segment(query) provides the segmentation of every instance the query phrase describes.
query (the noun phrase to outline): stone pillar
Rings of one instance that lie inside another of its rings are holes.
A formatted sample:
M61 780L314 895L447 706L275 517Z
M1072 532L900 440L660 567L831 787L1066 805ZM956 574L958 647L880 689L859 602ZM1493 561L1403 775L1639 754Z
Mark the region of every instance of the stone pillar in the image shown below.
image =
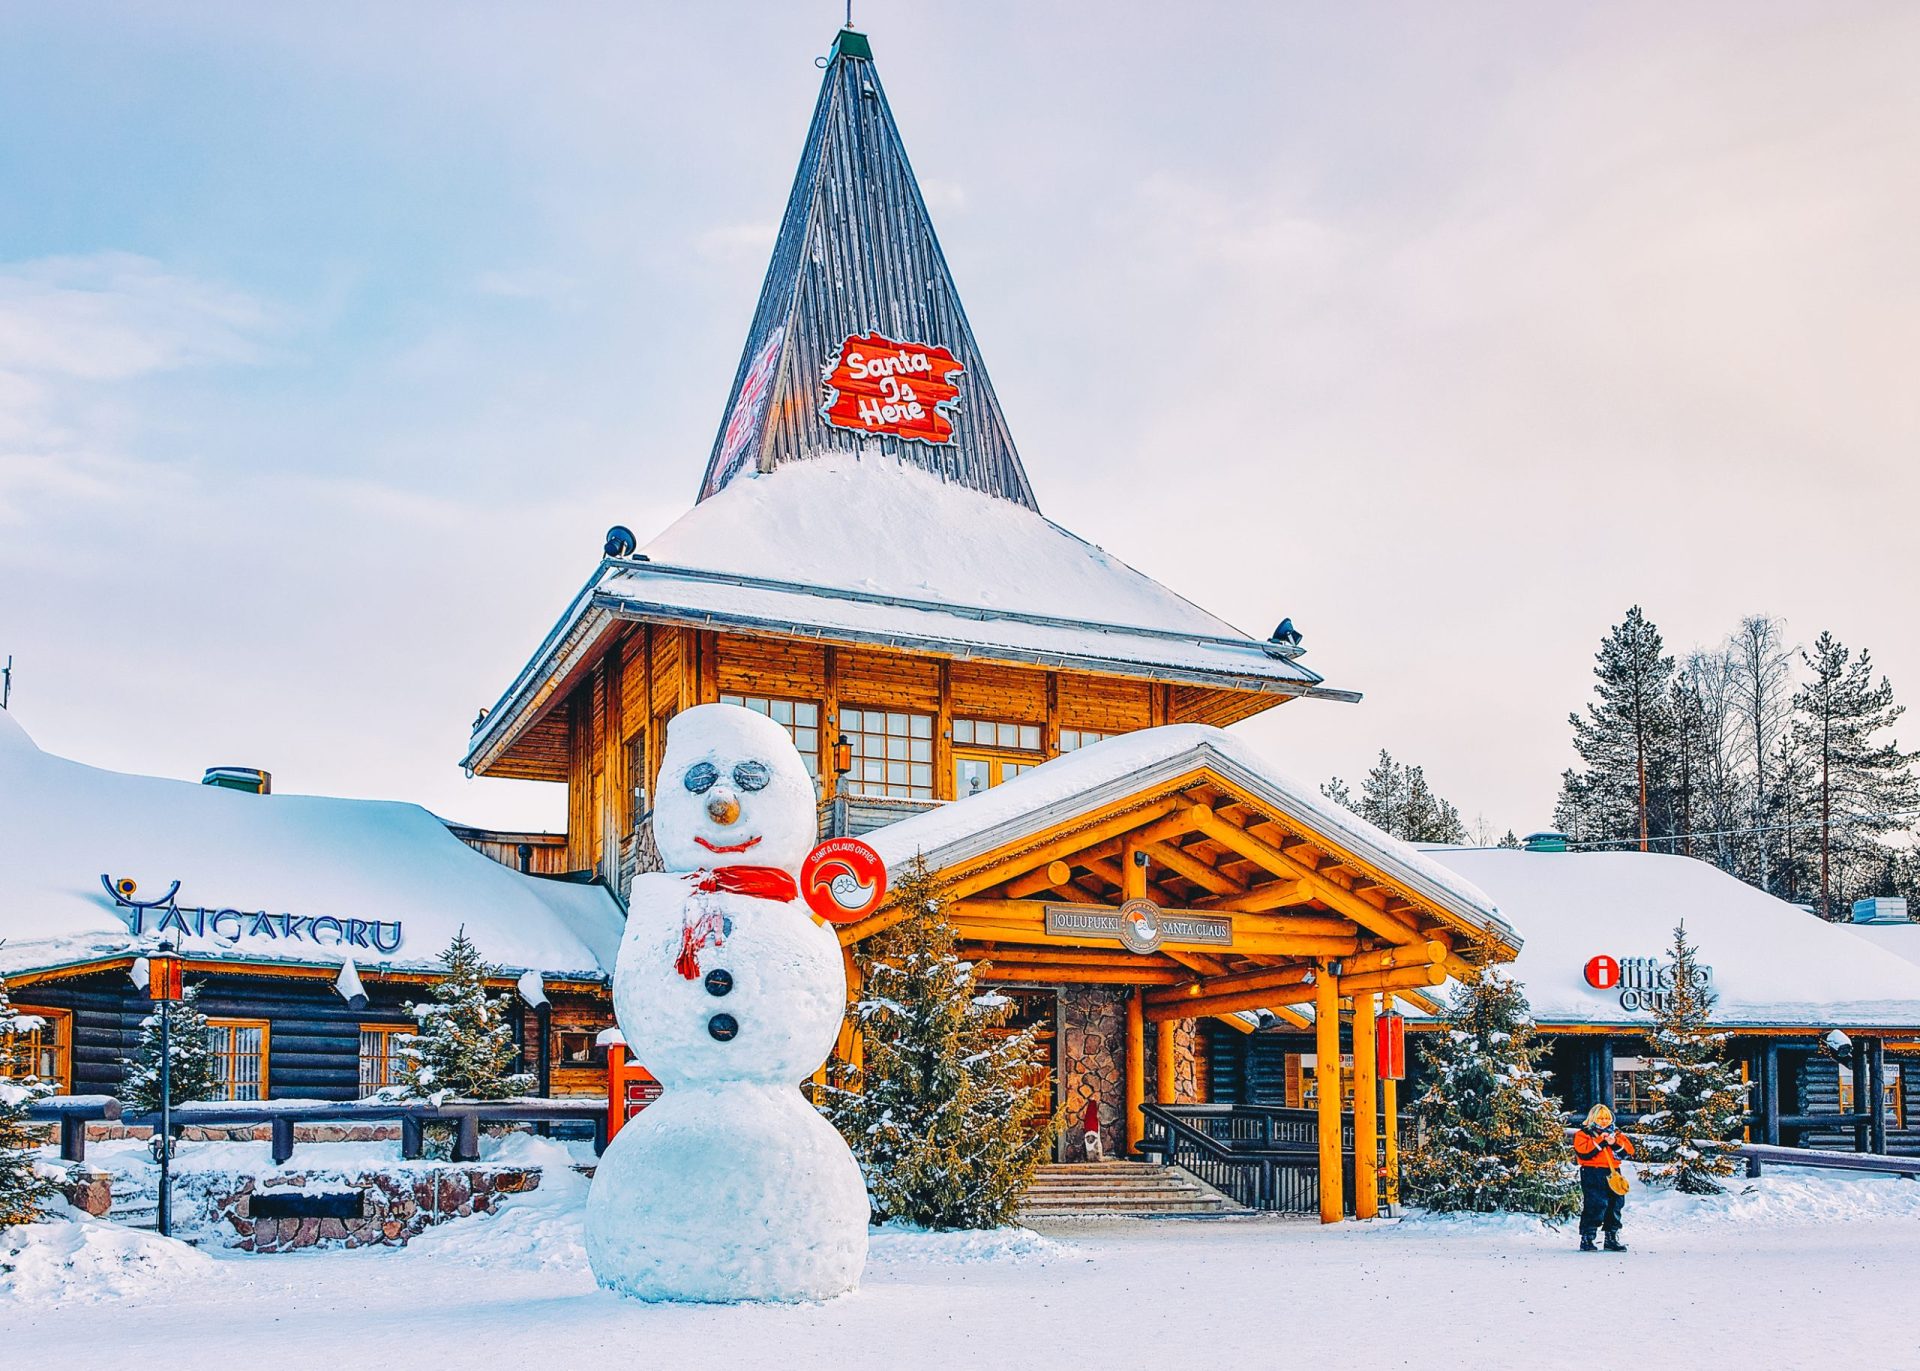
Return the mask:
M1056 1066L1061 1075L1061 1097L1067 1110L1067 1144L1064 1158L1070 1162L1086 1161L1081 1122L1089 1100L1099 1105L1102 1148L1109 1159L1121 1156L1124 1143L1124 1084L1125 989L1093 985L1064 986L1060 999L1062 1059Z

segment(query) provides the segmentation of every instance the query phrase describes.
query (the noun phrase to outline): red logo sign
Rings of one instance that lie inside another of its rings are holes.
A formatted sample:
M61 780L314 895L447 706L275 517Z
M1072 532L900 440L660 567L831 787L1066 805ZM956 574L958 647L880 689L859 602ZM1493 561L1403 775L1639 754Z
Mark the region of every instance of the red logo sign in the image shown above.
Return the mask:
M832 923L855 923L877 910L886 895L886 871L882 859L872 847L857 838L831 838L811 851L802 865L800 883L803 899L814 913Z
M865 433L884 434L941 445L951 441L953 426L947 410L958 400L958 387L949 379L965 369L947 348L891 340L874 333L848 337L828 370L823 417L833 425Z
M1610 989L1619 984L1621 972L1619 963L1614 957L1603 954L1591 958L1584 966L1584 976L1590 986L1600 989Z

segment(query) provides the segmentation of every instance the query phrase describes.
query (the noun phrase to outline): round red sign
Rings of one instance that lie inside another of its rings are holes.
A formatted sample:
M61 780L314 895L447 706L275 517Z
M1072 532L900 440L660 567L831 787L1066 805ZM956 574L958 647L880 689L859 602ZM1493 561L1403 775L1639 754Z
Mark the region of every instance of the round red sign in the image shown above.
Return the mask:
M877 910L886 895L886 871L882 859L872 847L859 839L847 837L826 840L811 851L803 863L800 882L803 899L814 913L832 923L854 923Z
M1586 964L1584 970L1585 979L1589 985L1599 989L1610 989L1617 985L1620 979L1620 966L1616 959L1602 953L1590 959Z

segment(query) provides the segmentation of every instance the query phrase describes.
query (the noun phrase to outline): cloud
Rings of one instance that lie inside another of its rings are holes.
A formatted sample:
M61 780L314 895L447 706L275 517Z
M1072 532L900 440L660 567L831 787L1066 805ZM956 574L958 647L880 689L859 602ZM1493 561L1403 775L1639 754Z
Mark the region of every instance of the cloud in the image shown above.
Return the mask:
M0 522L19 522L38 500L91 501L121 498L143 480L163 477L128 452L130 420L119 404L118 388L148 376L192 368L255 365L267 359L272 316L257 300L226 287L170 272L154 259L110 252L83 256L64 256L0 265Z
M707 260L721 264L750 263L763 265L773 246L777 233L777 222L732 224L715 226L700 233L695 240L695 249Z

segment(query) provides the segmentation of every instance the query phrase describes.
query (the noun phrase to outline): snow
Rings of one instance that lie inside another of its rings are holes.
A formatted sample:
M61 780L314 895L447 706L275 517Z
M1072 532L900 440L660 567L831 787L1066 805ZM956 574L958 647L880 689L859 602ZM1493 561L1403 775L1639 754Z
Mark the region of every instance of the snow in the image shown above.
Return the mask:
M797 1086L826 1060L843 1019L847 985L838 940L798 901L698 889L687 873L715 867L773 867L794 880L816 834L815 792L786 730L755 712L717 703L684 711L670 722L654 813L654 835L668 870L636 879L614 984L615 1011L625 1041L643 1045L643 1064L665 1089L661 1097L620 1130L600 1162L589 1203L586 1251L601 1285L648 1301L816 1300L856 1287L867 1253L868 1205L863 1178L844 1140L802 1097Z
M215 1272L214 1258L188 1244L90 1217L62 1203L42 1222L0 1230L0 1312L11 1302L48 1306L117 1302L168 1289L189 1289Z
M1524 985L1538 1023L1648 1025L1650 1012L1622 1008L1618 990L1588 986L1583 968L1595 956L1666 959L1675 925L1684 919L1702 964L1713 968L1714 1021L1727 1026L1789 1025L1920 1026L1920 968L1873 947L1849 927L1824 922L1700 861L1680 856L1632 852L1552 853L1507 849L1431 850L1427 855L1488 892L1526 940L1511 973Z
M1916 965L1920 965L1920 924L1909 922L1888 922L1871 924L1853 923L1834 925L1884 951Z
M244 936L237 941L168 932L184 952L229 960L341 966L350 956L360 970L430 970L458 927L465 923L487 960L514 970L533 967L550 975L600 977L613 960L621 933L619 907L603 889L522 876L470 849L429 812L411 804L275 794L262 796L169 779L109 772L49 754L35 746L13 713L0 710L0 922L0 973L88 962L152 949L158 910L146 914L149 936L137 940L99 878L133 878L139 899L158 899L177 878L181 907L402 923L402 944L391 954L330 941Z
M917 853L937 869L946 869L1041 829L1055 827L1077 814L1093 811L1131 794L1207 767L1246 790L1253 799L1349 852L1461 921L1515 940L1515 930L1499 905L1470 880L1320 794L1317 787L1287 774L1240 738L1210 725L1184 724L1148 729L1112 738L1049 761L984 792L902 820L865 835L893 873L899 873Z
M598 1290L582 1259L581 1183L553 1176L491 1216L432 1228L403 1250L330 1251L287 1257L173 1250L181 1266L151 1276L96 1262L86 1293L37 1277L0 1290L10 1361L53 1365L81 1346L100 1358L167 1364L245 1365L266 1351L282 1371L331 1370L363 1348L427 1348L448 1364L581 1366L634 1357L689 1370L779 1365L797 1371L976 1367L1010 1349L1052 1349L1075 1364L1129 1366L1169 1357L1218 1365L1304 1365L1535 1370L1572 1359L1626 1362L1655 1371L1722 1364L1811 1371L1841 1361L1897 1371L1920 1367L1908 1315L1910 1272L1920 1255L1920 1187L1903 1181L1775 1172L1726 1196L1701 1200L1636 1190L1627 1203L1626 1256L1580 1255L1573 1232L1518 1218L1426 1219L1325 1228L1300 1220L1106 1221L981 1235L876 1230L862 1290L830 1302L732 1307L642 1304Z

